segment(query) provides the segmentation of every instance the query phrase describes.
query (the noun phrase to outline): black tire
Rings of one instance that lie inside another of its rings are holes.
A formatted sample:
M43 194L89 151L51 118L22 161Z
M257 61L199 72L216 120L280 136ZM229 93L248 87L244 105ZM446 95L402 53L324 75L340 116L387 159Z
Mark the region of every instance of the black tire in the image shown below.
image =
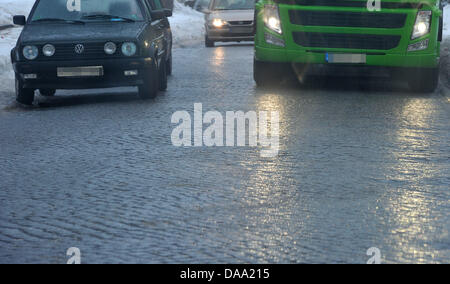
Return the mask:
M269 87L281 85L283 83L290 82L288 83L294 82L295 77L292 68L288 64L278 63L274 63L259 61L254 58L254 80L258 86L263 87Z
M439 67L435 68L426 68L416 69L407 76L409 77L408 82L410 88L413 92L422 93L433 93L438 86L439 80Z
M208 49L209 48L215 47L215 42L211 40L209 40L209 39L206 35L205 40L205 45Z
M159 88L159 79L158 68L157 70L155 59L154 61L153 59L151 68L145 73L144 74L144 79L143 77L144 84L138 87L139 95L141 99L153 99L157 96Z
M162 61L159 71L159 91L166 91L168 86L168 79L167 68L167 64L163 64L163 62Z
M172 53L167 61L167 75L170 76L172 75L173 71L173 66Z
M15 83L16 101L24 105L32 105L34 100L35 94L34 90L32 89L27 89L23 87L23 83L19 76L16 73L15 79Z
M55 95L56 91L55 89L39 89L39 92L42 96L51 97Z

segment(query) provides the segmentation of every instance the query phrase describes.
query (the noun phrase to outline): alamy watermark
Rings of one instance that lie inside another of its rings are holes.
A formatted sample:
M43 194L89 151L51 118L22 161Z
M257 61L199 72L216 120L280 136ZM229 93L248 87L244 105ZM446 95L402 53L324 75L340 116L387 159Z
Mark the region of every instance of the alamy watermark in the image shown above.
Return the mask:
M381 11L381 0L368 0L367 3L367 9L372 12L377 11Z
M197 102L194 106L194 112L193 119L189 111L178 111L173 114L171 119L171 123L176 125L172 132L171 139L173 145L177 147L200 147L204 146L209 147L258 147L262 147L261 152L261 157L273 158L279 154L279 113L275 111L270 112L270 121L268 111L249 111L245 113L242 111L227 111L224 115L217 111L209 111L203 114L203 105Z

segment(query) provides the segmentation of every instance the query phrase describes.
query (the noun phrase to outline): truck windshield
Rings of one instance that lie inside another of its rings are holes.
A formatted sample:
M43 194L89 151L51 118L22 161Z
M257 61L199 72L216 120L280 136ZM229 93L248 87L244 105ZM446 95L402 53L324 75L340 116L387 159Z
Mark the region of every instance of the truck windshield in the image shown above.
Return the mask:
M215 0L213 4L213 10L253 10L255 6L255 0Z
M144 20L143 14L141 8L137 0L52 0L41 0L33 13L31 20L33 22L56 22L99 21L140 21Z

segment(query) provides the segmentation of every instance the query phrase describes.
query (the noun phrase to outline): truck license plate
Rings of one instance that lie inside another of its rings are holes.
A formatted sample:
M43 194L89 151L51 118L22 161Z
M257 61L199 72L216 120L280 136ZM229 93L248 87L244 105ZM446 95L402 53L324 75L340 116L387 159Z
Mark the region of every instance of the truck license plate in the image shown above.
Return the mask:
M344 63L351 64L365 64L367 58L366 54L344 54L326 53L326 60L328 63L337 64L346 64Z

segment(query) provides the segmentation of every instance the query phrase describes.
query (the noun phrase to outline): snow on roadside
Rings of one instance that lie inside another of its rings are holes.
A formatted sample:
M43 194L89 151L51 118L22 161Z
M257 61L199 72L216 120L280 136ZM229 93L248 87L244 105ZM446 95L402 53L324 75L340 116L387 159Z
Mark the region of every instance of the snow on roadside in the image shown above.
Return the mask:
M171 25L173 36L173 41L174 47L182 47L193 46L198 45L202 43L204 39L204 14L203 14L181 4L174 0L174 11L173 16L169 20Z
M12 19L14 15L24 15L28 16L29 12L30 12L32 7L35 2L35 0L0 0L0 26L5 25L11 25L13 19Z
M14 88L14 76L11 64L10 57L10 53L11 49L15 46L16 41L20 34L22 28L13 28L1 31L0 32L0 83L1 91L6 90L4 89L10 90Z
M444 36L446 37L450 37L450 4L448 4L444 9Z

